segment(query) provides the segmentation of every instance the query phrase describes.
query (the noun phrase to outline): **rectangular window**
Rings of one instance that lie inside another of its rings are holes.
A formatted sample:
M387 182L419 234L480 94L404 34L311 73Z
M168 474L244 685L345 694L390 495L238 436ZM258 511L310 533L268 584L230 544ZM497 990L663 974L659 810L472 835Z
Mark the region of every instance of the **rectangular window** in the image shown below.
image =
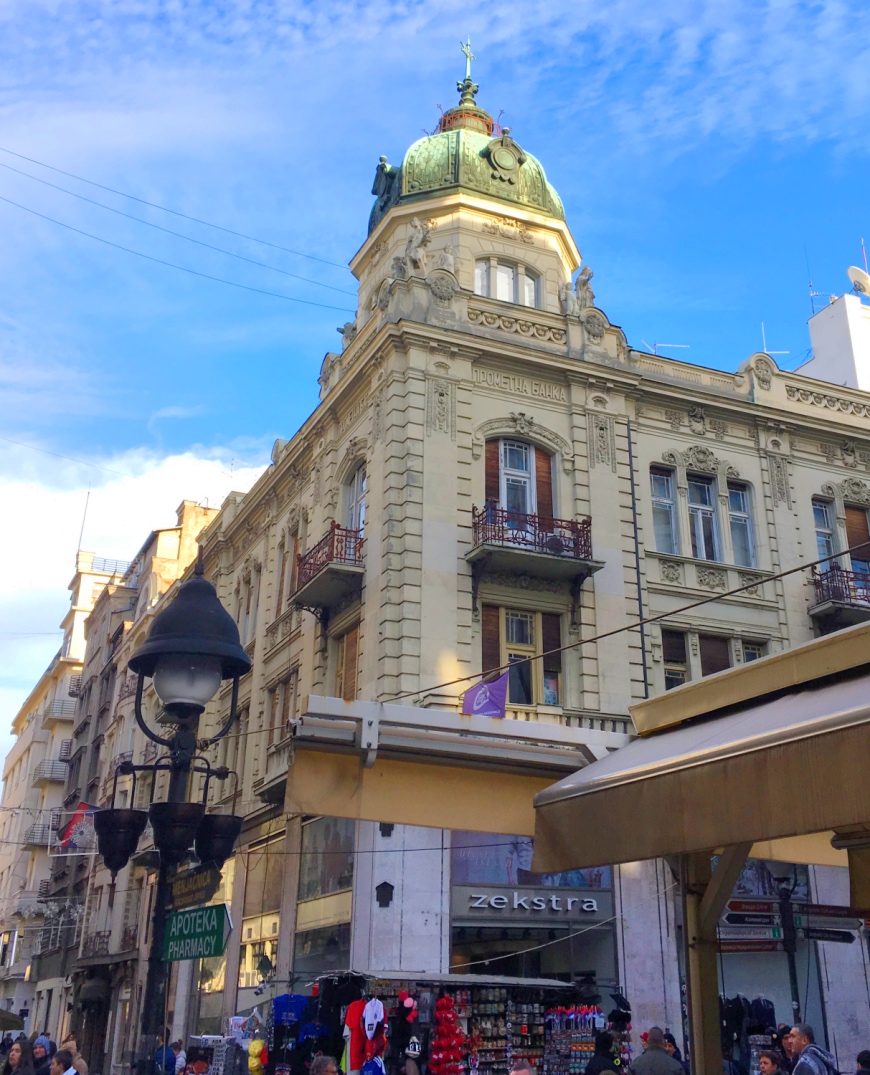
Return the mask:
M533 307L538 307L538 282L537 278L526 273L523 277L523 303L528 306Z
M353 879L355 823L352 819L321 817L302 825L299 888L299 899L304 901L351 888Z
M524 442L502 441L502 502L506 510L519 516L534 514L533 475L533 448ZM521 523L519 519L508 519L508 525Z
M830 556L836 551L834 539L832 506L829 502L817 499L812 500L818 557L821 558ZM823 568L827 565L821 565Z
M653 524L656 550L661 553L678 554L678 547L673 475L672 471L661 468L652 468L650 474L653 509Z
M354 701L357 696L359 633L359 625L357 624L338 638L337 666L336 671L336 696L346 701Z
M514 267L506 264L499 263L496 268L496 281L495 298L499 300L513 303L516 302L515 290L516 280L516 271Z
M755 567L754 546L749 492L748 487L740 483L728 482L729 519L734 563L739 566Z
M688 480L688 501L692 546L692 554L695 559L719 560L715 515L715 487L712 479L699 476L689 475Z
M662 629L662 648L665 677L665 689L668 690L683 684L688 680L688 671L686 649L686 637L684 632Z
M561 678L562 672L561 637L561 618L558 614L501 609L496 606L484 606L482 610L482 666L484 671L509 664L508 691L508 703L521 706L562 704Z
M725 670L731 666L729 638L711 635L699 635L699 643L702 675L707 676Z
M475 273L474 290L476 294L484 296L489 296L489 285L490 265L487 260L481 260L476 262L475 267Z
M744 663L755 661L760 659L766 655L766 644L744 640L742 643Z

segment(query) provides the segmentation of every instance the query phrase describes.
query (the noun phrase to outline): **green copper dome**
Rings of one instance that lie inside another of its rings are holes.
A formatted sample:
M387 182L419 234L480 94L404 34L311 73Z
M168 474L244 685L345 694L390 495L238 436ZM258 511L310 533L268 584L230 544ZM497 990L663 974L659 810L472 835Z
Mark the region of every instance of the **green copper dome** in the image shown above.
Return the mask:
M563 203L548 181L542 164L512 140L509 127L498 133L492 117L475 103L474 95L479 88L468 77L457 84L461 97L458 106L444 113L436 132L415 142L407 151L400 167L390 166L382 156L371 192L377 196L368 222L370 233L390 208L398 203L410 202L460 189L564 219Z

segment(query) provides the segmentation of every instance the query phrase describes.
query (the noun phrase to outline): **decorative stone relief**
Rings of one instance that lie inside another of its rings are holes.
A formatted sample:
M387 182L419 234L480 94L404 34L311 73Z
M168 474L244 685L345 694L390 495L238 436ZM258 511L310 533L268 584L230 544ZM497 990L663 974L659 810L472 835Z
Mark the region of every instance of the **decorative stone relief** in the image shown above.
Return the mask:
M590 417L591 421L590 462L593 469L598 463L608 467L615 473L617 469L615 443L614 420L609 416L592 413Z
M745 587L744 592L754 596L758 595L760 587L763 581L763 577L751 572L739 572L739 585Z
M680 584L683 580L681 563L673 561L660 561L660 573L662 581Z
M517 435L528 436L544 445L548 450L560 457L564 472L569 475L574 474L574 452L572 446L560 436L536 422L523 411L506 417L492 419L482 423L475 429L472 440L472 455L475 460L481 458L486 440L495 437Z
M843 502L848 502L867 505L870 505L870 487L862 480L855 478L847 478L843 482L836 486L836 490ZM822 488L824 492L831 487L827 486Z
M409 274L415 272L419 275L426 275L427 259L425 248L431 242L431 228L416 217L411 220L409 233L406 243L404 254L404 265Z
M683 412L671 409L666 409L664 412L665 419L669 421L672 431L678 432L682 426L684 417Z
M774 368L771 362L763 357L757 357L753 363L753 367L758 385L764 390L770 390L774 371Z
M711 449L701 445L695 445L682 452L674 451L667 451L662 455L663 461L671 465L698 472L711 474L718 473L730 478L739 478L738 470L723 460L717 458Z
M481 585L487 585L528 591L561 594L566 592L565 585L557 580L533 577L526 575L520 575L497 573L486 573L481 578Z
M342 350L345 350L353 341L357 334L357 328L356 319L345 323L336 329L342 337Z
M863 417L870 417L870 404L863 403L793 385L786 385L786 393L788 398L793 401L799 401L810 405L857 415Z
M594 311L585 316L583 323L588 334L591 340L596 343L600 343L603 339L606 331L607 324L604 318L600 313Z
M525 412L510 412L510 417L514 425L516 433L521 436L526 436L531 432L535 424L533 419L527 416Z
M833 464L836 459L836 449L834 445L825 443L820 443L819 448L820 452L824 455L826 460L829 464Z
M534 240L525 223L506 217L492 219L482 225L482 231L488 234L510 239L521 242L526 245L534 245Z
M383 412L384 406L383 391L379 391L374 397L371 404L371 421L372 439L374 443L379 442L383 435Z
M347 466L357 459L364 457L367 446L367 438L363 437L352 437L349 441L342 462L343 467Z
M716 419L711 419L708 424L710 429L714 434L716 440L723 441L728 431L726 423L724 421Z
M566 343L567 335L565 330L529 321L523 318L517 318L475 308L470 306L468 310L468 319L471 324L488 328L496 328L507 332L514 333L527 338L560 344Z
M698 584L705 588L716 590L725 590L727 582L727 574L724 570L712 568L697 568L697 575Z
M318 462L314 466L312 473L312 500L314 505L320 505L322 498L322 464Z
M706 435L706 416L704 408L699 406L690 406L688 412L688 421L690 432L696 435Z
M445 433L454 441L456 434L456 387L454 382L439 378L430 380L428 384L426 420L427 436L431 436L433 432Z
M439 268L431 273L427 281L436 307L445 310L450 309L457 293L461 290L459 284L451 273Z
M842 442L841 450L843 463L846 467L852 468L856 468L858 464L856 443L854 439L849 439Z
M783 457L775 455L768 455L768 463L770 471L770 478L774 507L783 502L790 509L792 505L788 472L787 462Z

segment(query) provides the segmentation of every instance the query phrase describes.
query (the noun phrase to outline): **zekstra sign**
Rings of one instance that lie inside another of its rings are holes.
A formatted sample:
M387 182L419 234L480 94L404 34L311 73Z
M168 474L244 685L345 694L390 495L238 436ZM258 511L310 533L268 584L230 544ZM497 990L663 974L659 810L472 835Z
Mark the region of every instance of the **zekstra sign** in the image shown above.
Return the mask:
M613 896L610 890L537 887L484 886L454 886L452 890L451 907L454 924L482 921L495 922L520 921L531 924L535 922L582 922L593 923L613 918Z

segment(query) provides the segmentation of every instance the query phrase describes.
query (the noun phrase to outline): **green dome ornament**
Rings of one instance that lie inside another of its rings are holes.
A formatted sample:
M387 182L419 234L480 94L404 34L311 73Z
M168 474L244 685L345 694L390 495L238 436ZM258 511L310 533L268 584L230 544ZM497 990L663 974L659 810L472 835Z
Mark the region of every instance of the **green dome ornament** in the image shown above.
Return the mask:
M434 133L415 142L407 151L400 167L389 165L385 157L381 157L372 190L376 198L369 220L369 234L392 206L460 190L512 204L564 220L562 201L547 180L543 165L511 138L510 128L499 129L491 115L476 103L475 96L479 88L472 80L470 72L471 51L469 43L461 47L466 56L466 77L456 85L461 98L457 106L444 112Z

